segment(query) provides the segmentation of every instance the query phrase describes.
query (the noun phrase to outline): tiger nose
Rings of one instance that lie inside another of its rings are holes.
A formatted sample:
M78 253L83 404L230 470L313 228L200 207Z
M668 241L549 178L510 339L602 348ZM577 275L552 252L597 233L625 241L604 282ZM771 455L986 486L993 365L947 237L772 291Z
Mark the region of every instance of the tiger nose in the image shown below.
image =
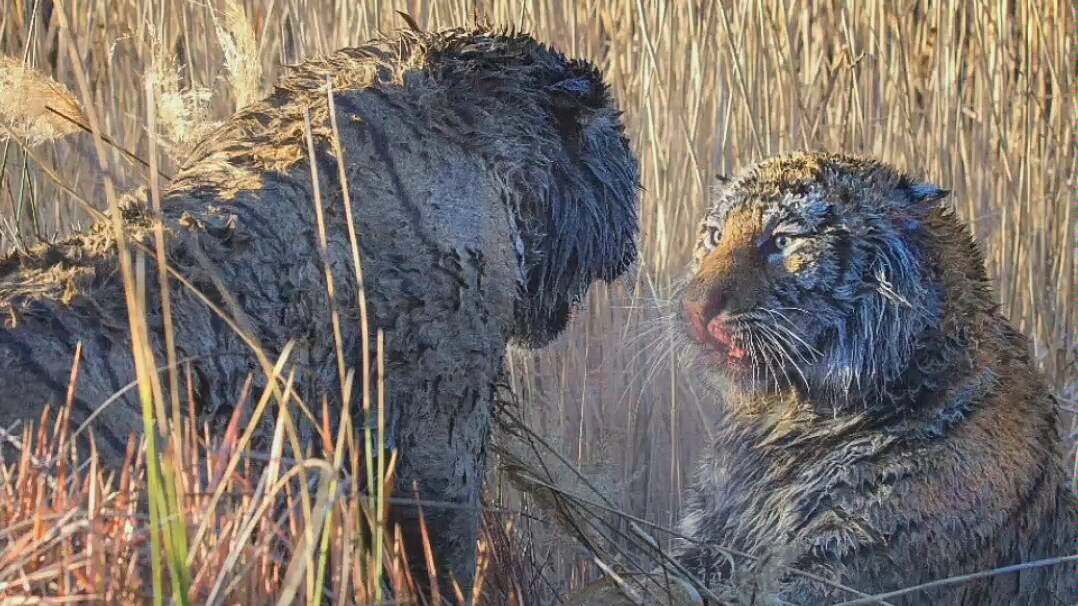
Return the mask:
M726 297L717 289L711 289L705 296L689 299L684 306L684 315L692 330L694 337L701 342L707 340L709 323L725 309Z
M694 338L698 341L704 341L706 322L703 318L703 305L688 303L684 307L684 316L692 330Z

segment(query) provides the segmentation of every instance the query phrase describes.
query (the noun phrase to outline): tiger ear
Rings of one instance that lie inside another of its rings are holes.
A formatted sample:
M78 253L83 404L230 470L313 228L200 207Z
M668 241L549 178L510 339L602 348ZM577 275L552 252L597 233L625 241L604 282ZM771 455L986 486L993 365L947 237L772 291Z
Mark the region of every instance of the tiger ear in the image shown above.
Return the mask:
M725 197L727 189L733 180L729 175L721 173L713 173L713 181L710 189L709 202L709 206L713 208Z
M561 99L567 105L575 103L580 103L584 104L594 96L595 83L591 79L584 77L571 77L555 83L547 87L547 92L557 99Z
M589 63L580 61L573 63L564 77L544 88L549 100L550 108L560 134L567 145L574 149L578 148L595 112L604 108L607 103L607 88L599 71Z
M898 190L904 202L898 206L894 222L899 228L907 232L916 230L927 215L939 206L938 202L947 197L952 191L926 182L917 182L904 178L899 183Z
M939 187L929 183L911 183L905 187L905 192L910 201L918 205L927 204L939 201L948 196L952 191Z
M927 206L928 210L937 205L935 203L949 195L951 191L927 182L917 181L904 174L900 174L894 188L902 202L901 206L914 208Z

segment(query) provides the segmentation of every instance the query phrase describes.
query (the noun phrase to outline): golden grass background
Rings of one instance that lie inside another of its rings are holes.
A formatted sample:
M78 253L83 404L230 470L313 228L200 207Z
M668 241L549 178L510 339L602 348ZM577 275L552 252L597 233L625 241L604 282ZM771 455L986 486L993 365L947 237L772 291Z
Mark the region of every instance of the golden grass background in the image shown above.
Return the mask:
M78 91L69 45L76 45L103 133L138 156L147 157L151 135L162 150L162 171L209 124L267 90L281 66L406 26L395 10L408 12L423 29L468 25L476 18L522 29L564 51L596 61L613 84L643 166L641 267L630 280L594 290L566 336L542 354L512 353L513 380L530 424L591 477L627 512L667 527L674 523L696 457L706 440L713 396L697 392L679 371L660 334L656 307L686 263L714 172L728 172L768 155L806 148L874 155L953 191L951 199L983 245L1002 306L1020 329L1031 337L1035 358L1074 407L1075 374L1075 7L1068 0L914 0L855 2L792 0L697 2L642 0L396 2L332 0L66 0L71 29L64 30L50 0L1 0L0 54L18 59ZM64 185L104 209L104 180L88 134L34 147L32 157L14 142L0 143L0 250L7 251L87 225L88 215L44 173L42 162ZM528 555L552 583L577 582L586 567L572 547L532 529ZM146 170L111 149L108 174L121 190L145 183ZM157 133L147 132L146 80L155 83ZM3 107L32 103L9 86Z

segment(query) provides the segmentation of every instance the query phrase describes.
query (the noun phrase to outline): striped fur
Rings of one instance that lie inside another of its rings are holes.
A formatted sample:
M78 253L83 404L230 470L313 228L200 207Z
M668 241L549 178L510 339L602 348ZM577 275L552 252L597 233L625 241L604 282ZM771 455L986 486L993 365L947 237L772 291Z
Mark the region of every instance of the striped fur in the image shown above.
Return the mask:
M1026 339L1001 316L981 256L965 225L940 202L947 193L876 161L837 155L805 153L767 159L717 187L714 204L702 221L697 250L678 297L683 309L686 365L712 392L721 412L715 439L703 457L679 529L688 538L674 543L677 558L713 587L737 587L751 604L831 604L857 597L840 584L872 595L940 578L1075 553L1075 500L1069 485L1060 408L1030 358ZM978 606L1074 604L1078 572L1072 562L891 598L888 603ZM720 546L752 555L755 559L727 558ZM816 575L823 583L793 572L793 568Z

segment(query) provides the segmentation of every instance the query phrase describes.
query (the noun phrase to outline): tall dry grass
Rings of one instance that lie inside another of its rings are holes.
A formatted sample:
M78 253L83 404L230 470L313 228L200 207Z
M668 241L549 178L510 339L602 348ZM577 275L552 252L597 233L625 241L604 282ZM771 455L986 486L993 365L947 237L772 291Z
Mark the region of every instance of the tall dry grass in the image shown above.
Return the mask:
M593 292L567 334L547 352L511 356L512 378L527 421L624 511L661 526L672 526L715 404L681 375L659 337L656 307L687 260L713 172L725 172L774 153L809 148L874 155L954 190L952 200L982 243L1004 310L1031 339L1037 362L1075 405L1075 7L1065 0L811 2L807 0L749 0L741 2L662 2L655 0L404 1L282 0L67 0L70 28L64 28L51 0L7 0L0 17L0 54L17 58L75 89L80 65L84 67L83 102L88 100L101 129L117 146L105 146L103 171L87 134L26 151L10 141L0 145L0 249L5 250L85 226L90 216L70 191L105 209L107 176L120 190L146 182L152 171L117 148L148 158L151 145L160 148L161 174L172 174L175 158L210 124L265 92L282 65L406 25L394 10L407 11L424 29L472 23L473 16L524 29L572 54L586 56L600 65L616 89L643 167L642 264L631 280ZM543 573L522 595L549 595L593 572L579 551L541 523L519 516L514 537L528 536L526 560L503 563L520 574L496 581L507 586L536 571ZM497 503L516 510L530 503L495 484ZM148 77L153 83L152 110L145 91Z

